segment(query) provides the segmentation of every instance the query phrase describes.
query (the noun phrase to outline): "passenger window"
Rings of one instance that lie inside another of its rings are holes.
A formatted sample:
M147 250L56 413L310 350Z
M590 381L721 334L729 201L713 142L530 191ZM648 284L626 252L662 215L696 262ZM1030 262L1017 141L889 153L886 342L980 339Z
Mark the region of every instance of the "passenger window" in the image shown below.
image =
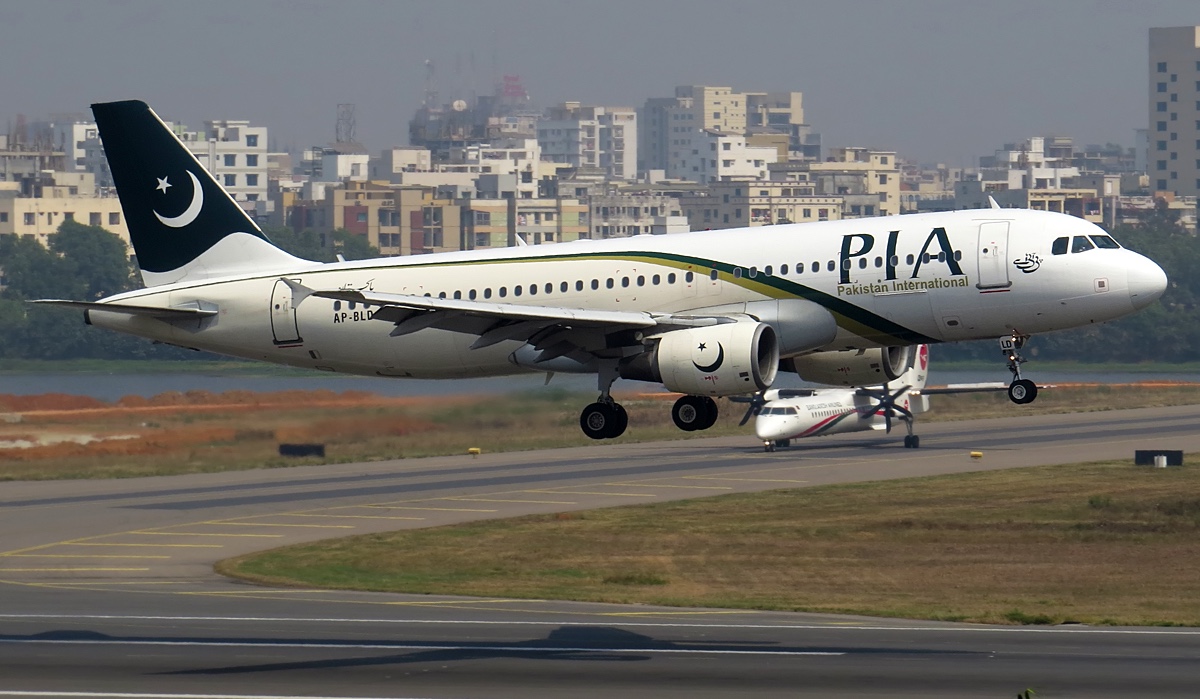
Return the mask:
M591 281L591 286L592 290L598 290L599 286L599 282L596 278Z
M752 266L749 270L749 277L753 279L757 277L758 271L757 267L756 266Z
M655 285L659 285L661 281L661 279L660 275L656 274L652 276L652 284Z
M623 277L621 281L621 285L624 289L625 288L629 287L630 283L630 279L627 277Z
M498 293L499 297L503 298L507 296L507 288L505 287L500 287L498 291Z
M891 256L890 261L891 266L895 267L899 265L899 257L895 255Z
M443 291L444 292L439 292L438 298L443 299L447 298L447 294Z
M545 284L545 293L549 294L553 292L553 284L549 282ZM565 281L562 286L564 292L566 290L566 286Z
M694 278L694 273L690 271L685 274L685 282L689 283L693 282ZM673 283L674 280L674 275L672 274L670 278Z
M1073 236L1071 253L1078 253L1090 250L1094 248L1094 246L1086 236Z
M637 278L637 286L641 287L645 285L645 277L640 275Z
M1067 254L1068 251L1069 237L1061 237L1054 240L1052 244L1052 255L1060 255Z
M835 271L836 269L836 265L834 260L829 260L827 264L827 270L831 272Z
M764 269L763 271L766 276L771 276L772 274L773 268L771 265L767 265Z
M733 271L733 275L735 279L740 279L742 276L742 269L739 267L735 267Z
M335 300L333 306L333 310L335 311L339 311L341 310L342 302L339 300Z
M880 269L883 265L883 258L879 256L878 255L875 259L875 267Z
M860 269L864 269L867 267L868 263L866 258L864 257L859 259L859 267Z
M816 261L814 261L811 266L812 273L816 273L820 271L820 263Z
M713 280L717 280L719 276L719 274L718 270L714 269L710 271L710 279Z
M909 265L913 265L915 261L914 255L910 254L906 256L906 263Z
M575 285L576 291L582 291L584 288L584 284L582 280L577 280Z
M938 253L937 258L938 262L946 262L946 253L943 251Z
M462 294L461 290L456 290L454 293L453 298L457 300L461 300L462 296Z
M476 300L477 296L477 294L476 290L472 289L468 291L468 296L469 300Z
M784 276L788 275L788 266L787 264L783 264L780 268L780 276Z
M560 285L560 291L565 294L569 289L569 284L564 280ZM583 284L579 283L579 287L581 288Z
M1095 244L1097 248L1104 249L1119 249L1120 245L1111 237L1104 235L1093 235L1089 237Z
M483 297L486 299L490 299L492 295L492 290L489 288L485 288L483 293Z
M515 297L516 296L521 296L522 294L522 287L518 285L519 286L515 286L513 292ZM502 288L502 294L500 295L503 295L503 290Z
M677 278L675 273L669 273L667 277L667 284L674 284ZM690 277L689 280L690 282Z
M608 278L606 281L606 288L611 289L615 288L614 287L614 282L613 278Z

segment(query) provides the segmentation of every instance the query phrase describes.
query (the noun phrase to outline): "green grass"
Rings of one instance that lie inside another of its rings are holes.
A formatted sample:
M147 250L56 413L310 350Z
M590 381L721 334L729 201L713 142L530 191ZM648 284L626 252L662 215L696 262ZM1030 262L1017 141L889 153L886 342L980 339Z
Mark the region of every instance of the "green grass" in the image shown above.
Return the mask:
M284 548L221 562L218 572L264 583L395 592L800 611L1014 624L1200 625L1200 467L1191 459L1183 469L1135 468L1124 462L1032 468L744 494L377 534Z

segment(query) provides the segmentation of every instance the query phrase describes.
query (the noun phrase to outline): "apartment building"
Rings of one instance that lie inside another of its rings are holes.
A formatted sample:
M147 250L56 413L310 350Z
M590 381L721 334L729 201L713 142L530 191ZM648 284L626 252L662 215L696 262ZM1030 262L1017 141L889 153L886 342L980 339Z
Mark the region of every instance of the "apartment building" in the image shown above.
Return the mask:
M710 184L707 192L684 195L679 202L692 230L720 229L835 220L843 219L844 197L818 194L811 183L800 181L756 181L752 182L719 182Z
M537 134L542 159L576 168L598 168L610 179L630 180L636 178L637 150L637 117L635 109L623 107L583 106L578 102L566 102L547 110L544 118L537 123Z
M1149 148L1147 164L1153 190L1183 196L1200 196L1200 26L1153 28L1149 30Z
M44 245L64 221L76 221L83 224L102 227L122 238L129 246L129 236L119 199L115 196L96 196L93 174L84 172L53 172L37 183L32 192L22 192L22 183L12 182L0 183L0 235L17 235L35 238Z
M901 177L898 160L894 151L880 151L859 147L832 148L823 162L794 161L782 162L769 166L770 179L810 185L816 195L839 197L844 206L843 216L848 218L891 215L900 213L901 207L900 191Z
M688 140L691 146L680 149L667 172L668 177L706 183L737 180L767 179L769 165L778 161L778 150L773 146L753 146L748 144L746 136L736 133L730 133L709 129L692 134Z

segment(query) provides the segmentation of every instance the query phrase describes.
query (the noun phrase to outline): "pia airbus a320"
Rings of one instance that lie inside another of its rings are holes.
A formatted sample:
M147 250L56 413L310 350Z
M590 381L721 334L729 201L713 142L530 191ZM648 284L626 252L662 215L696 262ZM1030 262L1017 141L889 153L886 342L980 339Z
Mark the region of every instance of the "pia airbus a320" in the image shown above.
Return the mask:
M655 382L683 395L671 410L682 429L703 429L716 421L715 397L767 390L781 368L822 384L881 385L900 376L911 345L1006 336L1016 338L1116 319L1154 302L1165 290L1166 276L1154 262L1121 246L1094 224L1062 214L1022 210L988 209L467 251L322 264L293 257L275 246L145 103L128 101L92 105L145 287L94 302L44 300L85 310L85 321L98 326L171 344L240 357L320 370L388 377L455 378L534 372L596 373L600 397L579 416L582 430L595 439L618 437L626 429L627 414L609 395L616 378ZM1028 399L1034 384L1020 379L1013 398Z

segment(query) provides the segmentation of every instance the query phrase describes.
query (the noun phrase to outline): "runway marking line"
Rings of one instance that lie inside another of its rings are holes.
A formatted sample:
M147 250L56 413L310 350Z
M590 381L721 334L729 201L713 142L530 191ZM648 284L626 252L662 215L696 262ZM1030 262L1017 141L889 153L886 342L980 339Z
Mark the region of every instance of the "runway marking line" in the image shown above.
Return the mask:
M703 480L731 481L736 482L755 482L778 483L789 483L800 484L807 483L807 480L781 479L745 478L707 476L683 476L684 479Z
M605 485L620 487L636 487L659 488L688 489L723 490L734 490L729 486L704 486L659 484L649 483L623 483L616 482L612 483L605 483Z
M230 521L208 521L197 523L191 526L201 525L218 526L237 526L260 527L307 528L330 529L354 529L354 525L330 525L306 524L269 523ZM262 515L265 517L278 515Z
M701 623L656 621L621 623L622 627L641 628L833 630L837 631L994 633L1133 635L1164 636L1169 635L1200 636L1200 628L1144 628L1009 626L979 626L966 624L937 626L869 625L848 625L838 622L824 624L762 623L705 624ZM484 626L507 625L540 626L594 626L595 622L556 619L536 620L342 618L332 617L266 617L155 615L47 614L0 613L0 619L15 619L141 621L199 622L290 623L308 624L327 623L401 625L479 625ZM749 616L760 616L768 613L755 610L716 610L722 613L745 614ZM451 604L459 601L447 600L421 604ZM297 589L297 593L321 591ZM538 600L506 600L516 602L529 602ZM211 594L186 592L172 594ZM582 612L588 615L597 614L593 612Z
M530 504L543 504L574 505L578 502L568 501L530 500L508 499L500 499L477 497L448 497L444 500L454 501L473 502L519 503Z
M538 493L543 493L563 495L583 495L606 496L635 497L658 497L654 494L638 493L621 493L607 492L585 491L565 491L543 490L533 490L527 492Z
M584 653L631 653L657 655L730 655L753 656L844 656L846 652L828 651L750 650L736 649L611 647L605 648L585 647L533 646L517 645L423 644L280 642L196 641L138 641L83 639L22 639L18 640L0 639L0 645L67 645L181 647L292 648L367 650L444 651L461 651L533 654ZM48 696L131 696L124 695L52 693ZM168 695L144 694L132 696L153 697L179 697L188 695ZM202 697L211 697L220 695L189 695ZM7 695L1 689L0 695Z
M54 545L74 546L115 547L139 547L162 548L224 548L223 544L168 544L164 543L160 544L138 543L78 543L64 542L66 543ZM118 536L116 535L107 535L110 536Z
M305 514L290 514L286 516L300 517L304 517L348 519L368 519L385 520L408 521L424 521L426 518L418 517L392 516L376 515L336 515L303 513Z
M411 510L428 511L461 512L493 513L499 511L494 509L477 509L455 508L421 507L389 505L366 505L365 507L384 509Z
M90 559L168 559L172 556L162 555L123 555L101 554L13 554L10 558L50 558L77 559L81 558Z
M207 536L214 537L245 538L281 538L285 535L279 534L241 534L219 533L197 532L177 532L165 531L140 530L136 531L125 532L122 534L135 535L183 536ZM186 526L197 526L194 524Z
M75 568L0 568L0 573L29 572L37 572L41 573L52 572L147 572L151 568L125 568L103 567L77 567Z

